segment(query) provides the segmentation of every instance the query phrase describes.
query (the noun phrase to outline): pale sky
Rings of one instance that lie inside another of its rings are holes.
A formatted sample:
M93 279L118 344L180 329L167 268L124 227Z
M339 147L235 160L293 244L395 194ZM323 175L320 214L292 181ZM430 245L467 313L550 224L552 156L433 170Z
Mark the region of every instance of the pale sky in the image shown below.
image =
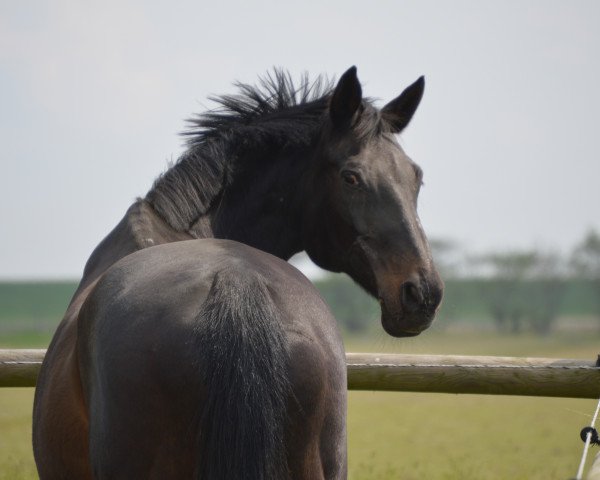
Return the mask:
M401 140L406 151L426 172L420 203L421 220L430 237L453 238L474 251L539 246L568 250L591 228L600 229L600 145L600 1L334 1L170 2L128 1L56 1L0 2L0 249L0 279L78 278L92 249L116 224L136 197L145 195L155 177L182 153L184 119L211 106L207 95L233 92L233 80L252 82L272 66L283 66L296 75L305 71L336 76L356 64L365 94L387 102L423 73L427 81L422 105Z

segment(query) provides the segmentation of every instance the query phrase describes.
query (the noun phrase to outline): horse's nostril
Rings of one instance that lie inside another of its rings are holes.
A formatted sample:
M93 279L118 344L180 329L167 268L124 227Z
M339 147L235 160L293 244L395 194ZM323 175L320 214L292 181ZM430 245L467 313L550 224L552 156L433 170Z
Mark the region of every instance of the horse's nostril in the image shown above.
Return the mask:
M412 311L419 309L423 301L423 297L419 287L411 282L407 282L403 284L401 294L402 303L405 309Z

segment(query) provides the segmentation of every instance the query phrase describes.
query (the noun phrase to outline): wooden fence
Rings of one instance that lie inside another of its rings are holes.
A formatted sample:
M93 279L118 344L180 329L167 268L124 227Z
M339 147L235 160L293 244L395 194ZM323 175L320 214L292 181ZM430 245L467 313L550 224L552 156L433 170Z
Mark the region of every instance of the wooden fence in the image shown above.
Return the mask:
M478 394L513 395L582 398L598 398L600 391L600 368L592 361L560 359L472 356L414 355L347 353L348 390L365 390ZM31 387L35 385L45 350L0 350L0 387Z

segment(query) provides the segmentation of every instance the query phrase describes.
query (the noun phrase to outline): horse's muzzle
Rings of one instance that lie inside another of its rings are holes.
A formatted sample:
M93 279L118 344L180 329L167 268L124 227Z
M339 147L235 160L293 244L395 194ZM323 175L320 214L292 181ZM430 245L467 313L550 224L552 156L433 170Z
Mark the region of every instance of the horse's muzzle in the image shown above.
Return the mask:
M396 337L409 337L418 335L431 325L441 302L443 294L443 285L440 276L436 273L428 278L421 275L419 279L405 281L400 287L398 292L394 295L381 295L380 300L382 312L381 318L382 326L389 335Z

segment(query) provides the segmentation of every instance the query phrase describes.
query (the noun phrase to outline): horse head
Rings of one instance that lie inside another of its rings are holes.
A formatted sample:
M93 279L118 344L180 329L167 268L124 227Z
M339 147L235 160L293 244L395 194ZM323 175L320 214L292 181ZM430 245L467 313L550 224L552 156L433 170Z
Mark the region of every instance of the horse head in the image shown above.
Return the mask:
M417 213L417 199L422 182L422 170L404 152L394 136L408 125L420 102L424 88L424 79L420 78L379 111L363 98L355 67L351 67L340 79L332 94L305 187L307 208L303 224L304 242L307 253L316 264L328 270L344 272L381 302L381 324L387 333L396 337L416 336L430 326L442 298L443 284L433 262L429 246Z

